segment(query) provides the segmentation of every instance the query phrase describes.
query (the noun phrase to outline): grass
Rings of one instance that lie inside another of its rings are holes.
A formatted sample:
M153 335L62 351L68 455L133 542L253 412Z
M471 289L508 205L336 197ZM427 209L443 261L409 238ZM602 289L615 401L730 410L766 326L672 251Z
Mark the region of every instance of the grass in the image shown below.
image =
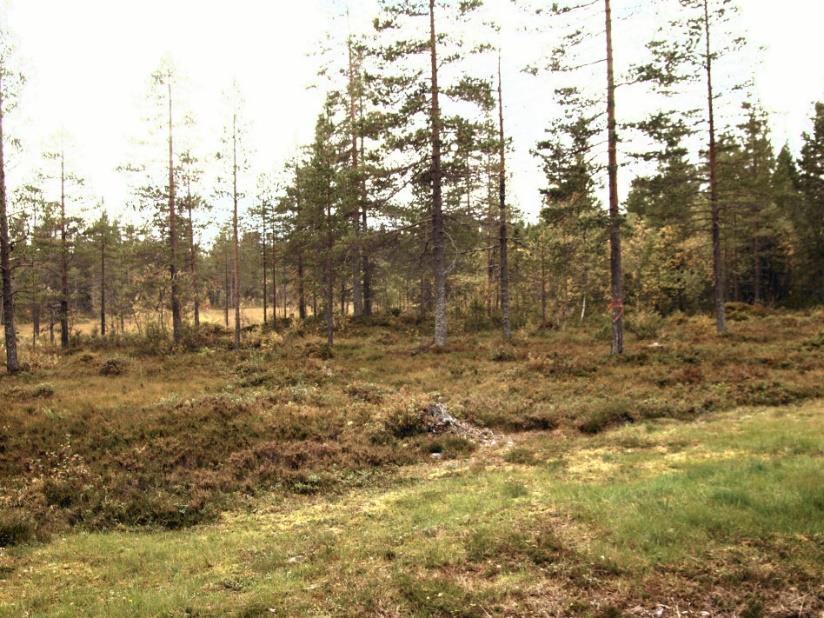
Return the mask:
M4 579L0 594L3 615L266 615L331 614L354 615L528 615L542 608L577 614L596 613L595 601L623 608L632 603L688 603L716 612L739 610L754 599L768 607L789 601L785 586L795 586L798 598L813 599L824 558L824 502L819 474L824 446L821 429L822 403L787 409L744 410L712 417L699 425L662 423L627 428L594 438L574 437L563 452L564 466L506 464L500 447L462 463L411 466L392 488L362 488L341 495L280 500L264 496L248 510L226 513L218 523L177 532L72 533L43 546L16 547L3 554ZM547 435L529 435L519 447L540 453L551 440ZM594 458L609 463L582 475L582 464ZM700 582L706 595L692 596L687 581ZM808 436L798 443L787 439L795 434ZM628 450L621 445L632 439L638 446Z
M820 480L824 378L820 313L747 313L743 308L731 335L719 340L705 318L673 318L629 340L626 358L609 359L606 344L586 330L519 332L512 346L502 347L494 332L453 336L448 354L420 353L424 327L402 316L341 325L333 357L323 354L322 339L312 322L276 333L248 330L241 353L228 351L228 335L214 328L189 351L165 355L161 346L131 338L126 346L90 337L68 356L46 349L25 355L30 371L0 380L3 431L0 436L0 552L0 615L457 615L616 615L629 607L682 606L716 613L813 612L820 573L824 500ZM433 401L443 401L455 416L496 432L495 445L479 447L461 438L419 433L419 410Z

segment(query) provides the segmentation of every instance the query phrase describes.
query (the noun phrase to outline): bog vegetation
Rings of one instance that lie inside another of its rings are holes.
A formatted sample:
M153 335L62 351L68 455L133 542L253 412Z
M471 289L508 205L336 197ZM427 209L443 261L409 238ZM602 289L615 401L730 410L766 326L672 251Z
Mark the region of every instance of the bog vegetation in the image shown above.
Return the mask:
M661 27L631 64L616 68L612 39L632 36L633 10L614 19L610 0L536 7L522 0L505 9L526 24L528 36L552 39L553 51L528 68L536 80L554 79L558 118L548 127L536 126L532 150L545 176L532 204L514 205L509 194L506 65L491 2L384 1L369 32L350 31L325 58L323 103L313 138L283 169L252 179L248 121L239 84L230 87L224 134L208 147L197 134L197 107L186 99L184 72L166 59L150 77L146 134L134 159L119 165L132 198L109 212L88 192L73 168L71 140L59 140L24 183L6 183L6 152L29 146L2 132L24 82L4 33L0 45L0 225L4 374L0 380L0 615L239 615L650 615L819 615L824 552L824 500L820 472L824 447L824 103L816 103L799 152L774 143L769 120L752 87L725 79L749 51L733 0L679 0L648 8ZM621 88L635 88L653 107L639 118L621 107Z

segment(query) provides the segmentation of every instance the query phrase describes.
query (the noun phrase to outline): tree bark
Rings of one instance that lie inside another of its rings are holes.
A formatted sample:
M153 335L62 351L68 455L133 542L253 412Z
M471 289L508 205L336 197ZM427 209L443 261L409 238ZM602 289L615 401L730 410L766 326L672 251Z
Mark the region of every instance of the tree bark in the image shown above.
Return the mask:
M328 347L332 347L334 342L333 299L334 280L333 271L332 258L333 240L331 228L331 212L329 206L326 207L326 254L324 257L325 300L325 305L324 309L325 315L327 342Z
M17 340L15 326L15 316L10 254L11 250L8 225L5 172L3 121L3 67L0 65L0 268L2 272L2 301L4 332L4 338L6 350L6 365L8 373L16 373L20 371L20 366L17 353Z
M231 292L230 288L229 261L228 248L224 245L224 268L225 272L224 285L224 325L228 330L229 324L229 314L230 296Z
M272 218L272 251L271 255L272 263L272 308L273 326L276 324L277 320L278 298L277 285L277 245L276 240L275 217L274 211L273 209Z
M233 142L233 253L233 262L234 284L233 292L234 312L234 346L235 350L240 350L241 332L240 287L239 242L238 219L238 202L237 179L238 166L237 163L237 115L233 114L233 132L232 136Z
M762 274L762 268L760 242L756 229L756 232L753 237L754 274L754 293L753 302L757 305L762 303L762 288L761 284Z
M106 336L106 288L105 284L106 268L106 262L105 258L106 244L105 240L106 234L105 223L103 228L101 226L101 251L100 255L101 265L100 290L101 296L100 319L100 329L102 338Z
M607 106L608 128L608 161L609 195L610 245L612 344L612 354L619 355L624 354L624 309L622 255L620 229L621 222L619 209L617 147L616 113L613 47L611 0L605 0L606 41L607 53Z
M357 124L357 104L356 67L350 38L348 42L349 84L349 109L351 136L351 163L354 183L352 187L353 191L354 205L351 215L355 240L352 252L352 289L354 316L359 318L363 313L363 297L361 273L362 260L361 231L360 221L361 215L359 152Z
M60 240L61 244L60 255L60 274L61 290L59 316L61 328L61 348L66 349L69 347L69 297L68 274L68 254L66 220L65 193L65 158L64 153L61 149L60 160L61 212L60 221Z
M713 265L714 302L717 333L722 334L726 332L725 298L723 265L720 228L720 209L717 184L717 154L713 86L711 32L708 0L704 0L704 21L706 52L705 60L709 134L709 179Z
M182 322L177 273L177 242L175 202L174 158L173 141L173 118L172 87L171 82L172 76L171 71L167 74L168 113L168 165L169 191L168 200L169 222L170 261L169 266L171 285L171 299L173 338L175 342L179 342L182 336Z
M546 260L546 250L543 237L539 237L540 247L540 261L541 283L541 304L542 326L546 326L547 322L547 303L548 297L547 293Z
M499 50L498 61L498 100L499 122L499 168L498 172L499 208L499 257L500 261L499 276L499 284L503 335L505 340L510 341L512 336L510 314L509 279L508 254L508 227L506 201L506 147L505 138L502 87L501 55Z
M262 203L262 225L261 232L262 254L261 253L263 276L262 284L263 308L263 325L267 325L268 309L268 296L267 279L268 275L267 268L267 261L266 230L266 218L265 205Z
M304 262L303 249L300 247L298 255L297 273L298 299L298 303L299 317L301 320L305 320L307 316L305 292L304 269Z
M432 192L432 232L433 254L433 270L435 289L435 305L434 312L435 324L434 343L436 348L444 348L447 343L448 326L447 321L446 277L445 262L445 238L442 190L441 133L441 115L439 99L437 44L435 9L435 0L429 0L430 34L431 96L430 116L432 148L431 172Z
M193 307L193 312L194 324L197 329L200 325L200 316L199 287L197 275L197 260L193 229L192 200L191 191L188 191L187 200L187 207L189 234L189 243L190 271L192 279Z

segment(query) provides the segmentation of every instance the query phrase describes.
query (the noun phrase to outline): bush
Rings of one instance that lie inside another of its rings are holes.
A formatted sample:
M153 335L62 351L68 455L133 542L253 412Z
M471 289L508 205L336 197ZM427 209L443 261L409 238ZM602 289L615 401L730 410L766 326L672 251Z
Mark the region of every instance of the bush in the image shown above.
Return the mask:
M349 385L345 389L346 393L353 399L373 404L378 404L382 402L385 395L384 391L380 386L370 383L354 383Z
M108 358L101 366L99 371L100 375L110 377L123 375L126 371L127 363L123 359L115 358Z
M315 358L322 360L329 360L334 358L334 353L333 348L326 343L316 345L311 345L307 346L306 351L308 357Z
M512 345L503 345L492 350L490 359L495 362L512 362L517 360L517 356L516 351Z
M440 455L445 459L455 459L469 454L475 451L477 447L474 443L463 437L450 435L445 435L432 439L429 443L425 445L426 451L432 454Z
M505 453L504 460L508 463L523 465L535 466L541 464L540 460L536 457L535 453L524 447L516 447Z
M664 323L664 318L655 312L639 311L631 314L626 320L626 329L640 340L648 340L657 338Z
M30 392L30 396L34 398L48 398L52 397L55 393L55 389L51 384L47 383L41 383L32 388Z
M815 336L807 340L804 344L804 348L811 350L816 350L824 348L824 330Z
M405 438L420 434L427 433L427 428L423 418L422 407L419 402L414 400L402 402L391 409L387 414L384 420L384 428L392 435L397 438Z
M0 547L9 547L22 544L27 542L33 538L35 529L33 521L27 513L16 509L14 510L0 511Z
M171 349L171 343L167 331L162 324L151 322L146 325L145 331L140 335L136 336L132 339L136 353L147 356L159 356L169 353Z
M597 404L578 422L578 429L582 432L588 434L596 434L601 432L610 427L630 422L634 420L630 412L630 407L628 402L621 400L616 400L612 401L608 401Z
M763 317L771 313L768 309L762 305L752 305L740 302L730 302L725 305L727 319L731 321L745 321L757 317Z

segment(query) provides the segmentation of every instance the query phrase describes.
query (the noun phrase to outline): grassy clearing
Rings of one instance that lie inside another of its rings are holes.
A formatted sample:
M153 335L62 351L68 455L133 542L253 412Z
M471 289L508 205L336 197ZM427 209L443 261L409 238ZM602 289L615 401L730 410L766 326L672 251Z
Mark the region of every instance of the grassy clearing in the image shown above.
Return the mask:
M448 354L419 353L422 334L428 327L402 317L378 318L372 324L343 323L334 355L329 359L311 321L277 333L252 329L245 334L246 348L239 355L227 350L229 335L213 327L188 343L192 350L164 355L162 341L129 338L123 342L90 338L67 357L47 350L25 358L32 370L18 377L1 379L3 410L0 516L23 530L14 537L40 536L77 527L95 531L120 526L160 526L172 529L214 520L218 514L266 491L290 493L324 493L387 480L401 467L426 460L435 452L447 459L466 456L473 450L469 443L417 435L415 422L421 407L435 400L444 401L455 416L501 433L557 429L594 435L612 427L659 418L695 419L706 413L747 405L782 405L824 396L824 359L816 343L821 335L821 315L776 313L736 322L734 334L719 341L707 320L674 318L662 325L655 347L646 340L631 342L626 359L606 358L605 344L585 331L522 333L503 355L495 333L473 333L454 337Z
M284 502L263 496L250 511L227 513L218 523L178 532L72 533L47 545L9 549L3 553L0 595L4 615L241 615L456 615L471 616L552 613L594 615L641 606L653 611L658 604L729 614L749 609L813 611L824 551L824 495L820 478L824 441L821 422L824 403L811 403L801 407L736 411L693 424L659 422L629 427L593 438L570 437L560 449L551 434L535 434L520 438L517 448L534 454L531 464L508 464L506 447L481 451L468 461L410 466L391 489L362 488L334 497L294 497Z
M719 340L705 318L673 318L655 326L657 339L631 339L625 359L605 357L607 343L585 331L519 333L514 346L501 347L493 332L455 335L447 355L421 351L427 327L403 316L342 324L334 353L330 358L312 322L276 332L249 329L240 355L228 351L229 335L214 327L177 354L163 354L166 343L135 338L119 342L89 338L69 356L46 350L26 357L30 372L0 379L0 552L0 595L8 613L179 615L269 615L270 607L282 614L463 615L556 613L585 614L636 603L690 603L720 611L739 611L749 602L790 608L812 596L821 552L821 404L798 405L824 397L823 314L749 313L741 308L731 335ZM460 418L495 431L511 447L481 448L459 438L420 434L420 408L438 399Z

